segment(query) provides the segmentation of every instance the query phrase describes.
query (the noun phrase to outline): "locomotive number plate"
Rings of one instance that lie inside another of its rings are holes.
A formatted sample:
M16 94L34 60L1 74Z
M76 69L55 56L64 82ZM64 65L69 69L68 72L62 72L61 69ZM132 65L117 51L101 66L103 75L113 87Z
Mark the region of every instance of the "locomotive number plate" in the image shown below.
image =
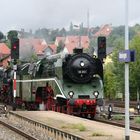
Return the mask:
M78 74L86 74L87 72L87 70L78 70Z

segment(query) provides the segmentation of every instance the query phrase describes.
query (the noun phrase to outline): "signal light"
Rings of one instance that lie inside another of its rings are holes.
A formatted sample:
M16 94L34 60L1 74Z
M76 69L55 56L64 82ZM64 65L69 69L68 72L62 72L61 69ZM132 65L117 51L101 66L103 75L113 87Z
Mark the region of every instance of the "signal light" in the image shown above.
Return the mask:
M106 37L102 36L101 36L99 37L98 38L98 58L102 60L104 59L102 58L106 58Z
M13 49L16 49L16 46L14 44Z
M11 59L19 59L19 39L17 38L12 38L11 41Z

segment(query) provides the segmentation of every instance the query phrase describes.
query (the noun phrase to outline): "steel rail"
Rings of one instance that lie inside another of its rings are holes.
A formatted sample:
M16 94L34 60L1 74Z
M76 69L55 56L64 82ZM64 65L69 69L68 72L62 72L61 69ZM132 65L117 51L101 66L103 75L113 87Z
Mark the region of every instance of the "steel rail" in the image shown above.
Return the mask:
M114 125L119 127L123 127L124 129L125 125L126 124L120 123L112 120L108 121L110 120L97 119L96 117L95 121L107 124ZM137 131L140 131L140 127L135 127L135 126L131 124L130 127L130 129Z
M28 139L29 140L40 140L34 137L29 134L28 134L17 128L1 120L0 119L0 124L1 124L6 127L15 132L16 133L17 133L22 136Z
M20 121L24 121L29 123L33 125L34 125L34 127L38 126L38 127L46 130L46 134L47 134L49 138L53 139L62 140L72 140L70 139L75 140L85 140L83 137L73 134L69 132L67 132L63 130L53 127L43 123L36 120L32 120L31 118L25 117L15 113L12 111L10 113L9 111L9 116L15 117L16 120L16 118L20 120Z

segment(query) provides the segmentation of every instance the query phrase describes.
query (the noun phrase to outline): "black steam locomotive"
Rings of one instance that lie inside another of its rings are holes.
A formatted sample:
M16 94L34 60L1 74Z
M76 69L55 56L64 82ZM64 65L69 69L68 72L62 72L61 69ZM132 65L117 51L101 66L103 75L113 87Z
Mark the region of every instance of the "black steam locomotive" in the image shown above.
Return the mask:
M70 114L84 116L89 116L94 117L96 113L96 109L97 105L102 106L103 104L103 69L102 62L97 58L84 53L82 49L75 49L73 54L69 54L61 53L53 55L48 56L37 62L32 64L28 63L20 65L18 69L17 82L17 95L18 97L17 104L21 104L22 107L23 103L27 108L34 109L42 109L41 107L46 110L52 110ZM51 93L48 93L47 88L48 84L51 89Z

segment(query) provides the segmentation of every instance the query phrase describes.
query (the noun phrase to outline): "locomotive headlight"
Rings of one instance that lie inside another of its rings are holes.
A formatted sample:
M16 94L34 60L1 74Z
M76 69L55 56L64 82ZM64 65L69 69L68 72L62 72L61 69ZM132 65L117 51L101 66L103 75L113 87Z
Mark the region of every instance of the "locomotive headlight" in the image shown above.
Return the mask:
M95 98L98 98L99 94L99 92L98 91L94 91L93 96L94 94Z
M73 97L74 93L75 92L72 91L68 92L68 94L70 97L71 99Z
M85 64L82 60L80 63L81 68L82 66L83 68Z

